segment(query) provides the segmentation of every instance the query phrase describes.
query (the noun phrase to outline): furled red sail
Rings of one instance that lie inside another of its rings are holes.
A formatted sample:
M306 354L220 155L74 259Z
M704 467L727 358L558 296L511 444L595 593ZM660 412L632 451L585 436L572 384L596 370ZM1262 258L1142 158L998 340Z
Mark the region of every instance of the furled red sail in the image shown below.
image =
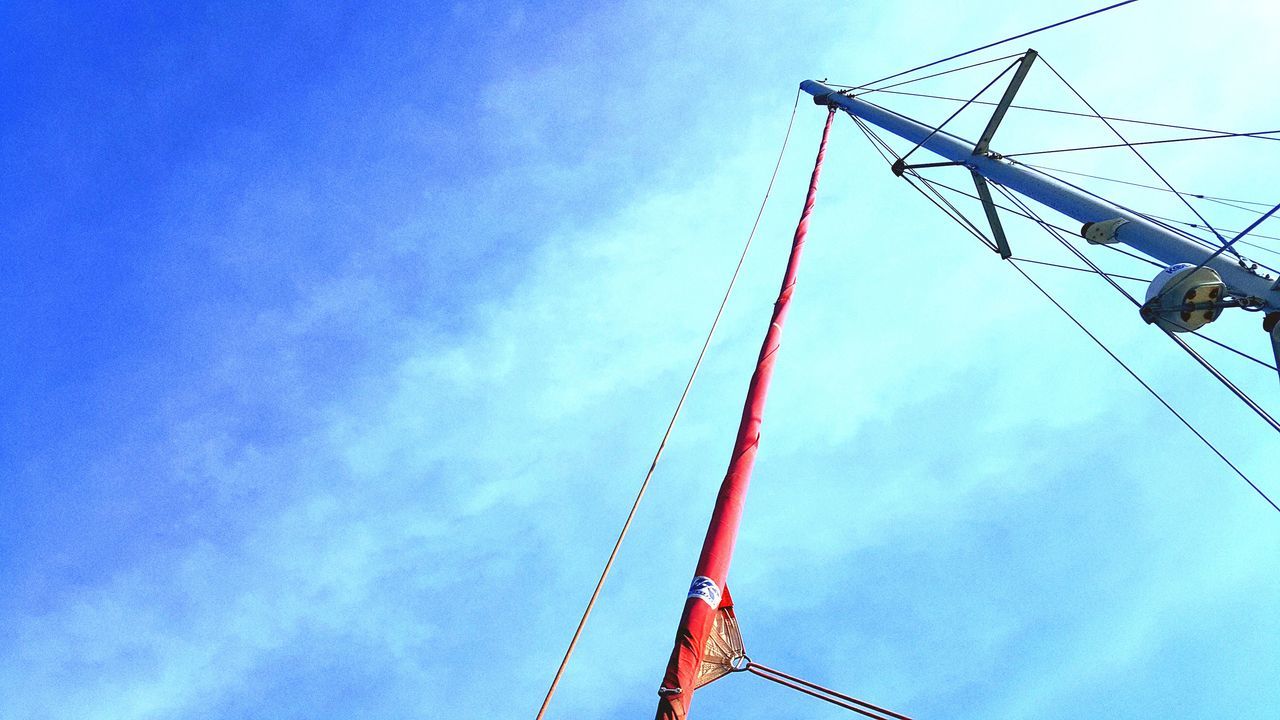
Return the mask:
M658 720L683 720L686 716L708 648L717 618L721 617L722 597L759 439L761 422L770 379L780 342L781 332L796 281L798 265L805 240L835 109L833 105L826 120L805 203L795 234L781 288L754 373L749 383L744 410L727 473L720 489L675 639L675 644L659 693Z

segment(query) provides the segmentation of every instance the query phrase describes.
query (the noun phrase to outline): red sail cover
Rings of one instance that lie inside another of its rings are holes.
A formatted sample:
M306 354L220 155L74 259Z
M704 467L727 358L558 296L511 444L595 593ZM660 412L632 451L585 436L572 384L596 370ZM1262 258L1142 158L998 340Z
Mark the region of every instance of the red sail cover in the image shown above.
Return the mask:
M749 383L744 410L728 470L720 489L676 635L674 648L659 693L658 720L682 720L686 717L706 648L719 608L759 440L761 422L769 383L780 342L781 332L796 281L798 265L807 232L835 109L831 106L824 128L804 207L795 234L781 288L763 344L756 369Z

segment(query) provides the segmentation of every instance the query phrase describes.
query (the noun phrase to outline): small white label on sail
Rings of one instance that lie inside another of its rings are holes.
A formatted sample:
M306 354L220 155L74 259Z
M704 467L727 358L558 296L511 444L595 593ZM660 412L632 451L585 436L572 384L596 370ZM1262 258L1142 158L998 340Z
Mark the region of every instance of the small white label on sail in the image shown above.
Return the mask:
M714 609L718 608L721 598L721 590L714 581L705 576L696 576L693 580L687 597L693 598L694 597L701 599L708 604Z

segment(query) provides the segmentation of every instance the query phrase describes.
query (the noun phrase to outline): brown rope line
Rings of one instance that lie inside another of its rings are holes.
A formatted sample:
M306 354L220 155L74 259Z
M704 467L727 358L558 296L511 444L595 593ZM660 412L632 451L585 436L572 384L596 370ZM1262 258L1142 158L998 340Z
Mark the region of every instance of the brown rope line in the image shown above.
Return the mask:
M912 720L906 716L788 674L749 660L744 669L755 675L843 708L877 720L885 720L892 718L899 720Z
M627 534L677 420L681 412L736 283L773 188L789 139L797 110L800 90L797 92L781 149L759 210L723 297L695 363L631 508L580 620L538 712L536 718L542 720L567 666L619 551L621 544Z

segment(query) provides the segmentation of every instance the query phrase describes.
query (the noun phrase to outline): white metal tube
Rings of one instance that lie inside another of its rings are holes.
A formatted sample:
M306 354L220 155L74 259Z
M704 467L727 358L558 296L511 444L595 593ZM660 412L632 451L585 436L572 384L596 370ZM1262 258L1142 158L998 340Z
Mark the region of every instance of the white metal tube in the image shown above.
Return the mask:
M849 113L953 162L961 163L987 179L1034 200L1082 223L1096 222L1119 218L1129 221L1116 232L1116 240L1169 265L1185 262L1199 264L1212 254L1212 250L1101 199L1090 196L1041 174L1006 160L973 154L974 143L943 131L934 132L933 128L855 97L840 94L837 90L817 81L807 80L800 87L820 103L833 104ZM1272 288L1273 281L1241 266L1236 259L1223 254L1211 259L1207 265L1217 271L1233 294L1261 298L1269 310L1280 309L1280 290Z

